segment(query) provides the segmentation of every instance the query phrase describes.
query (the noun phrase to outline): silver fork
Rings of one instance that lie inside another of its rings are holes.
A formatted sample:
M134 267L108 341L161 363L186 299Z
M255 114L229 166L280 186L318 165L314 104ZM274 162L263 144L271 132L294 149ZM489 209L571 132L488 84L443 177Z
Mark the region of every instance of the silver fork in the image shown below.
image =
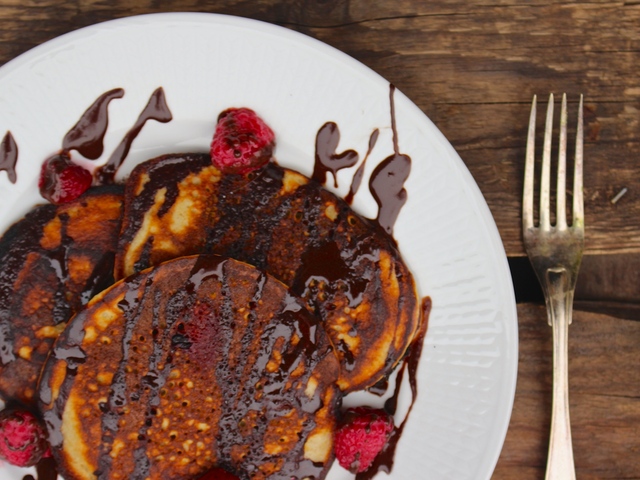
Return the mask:
M534 155L536 107L536 96L533 97L527 141L523 199L523 237L526 251L544 292L549 323L553 330L553 400L550 439L546 475L546 480L575 480L575 471L572 447L568 395L568 327L572 320L572 308L578 270L581 263L584 241L583 180L583 97L580 98L576 139L573 189L572 222L568 226L566 212L566 172L567 112L566 93L562 98L558 153L556 213L556 225L551 225L550 206L550 181L551 141L553 126L553 95L551 93L547 110L541 171L539 225L534 225L533 201L534 195Z

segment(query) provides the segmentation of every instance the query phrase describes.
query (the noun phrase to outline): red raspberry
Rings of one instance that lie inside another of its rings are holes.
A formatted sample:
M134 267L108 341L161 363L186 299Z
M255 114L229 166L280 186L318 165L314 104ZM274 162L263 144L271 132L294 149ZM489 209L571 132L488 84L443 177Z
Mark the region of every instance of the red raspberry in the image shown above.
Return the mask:
M92 176L90 172L81 166L74 164L67 153L63 152L45 160L42 167L38 185L42 196L54 204L61 204L69 202L77 198L91 186L92 180Z
M342 424L335 435L335 454L340 465L353 473L365 472L385 446L394 428L393 418L383 410L366 407L357 407L346 411Z
M252 110L247 108L230 108L220 113L211 145L210 152L213 164L221 171L227 173L245 174L261 167L268 162L271 157L275 143L275 135L268 125Z
M219 326L213 308L209 303L203 302L198 302L195 306L191 307L189 314L189 320L186 322L181 322L177 325L176 332L172 338L172 343L174 347L189 350L192 356L198 360L206 363L211 358L216 356L222 347L220 336Z
M223 469L219 468L213 468L208 471L202 476L197 479L199 480L239 480L239 478Z
M22 467L34 466L42 458L50 455L46 432L45 428L33 414L27 411L15 410L3 410L0 414L0 457L14 465Z

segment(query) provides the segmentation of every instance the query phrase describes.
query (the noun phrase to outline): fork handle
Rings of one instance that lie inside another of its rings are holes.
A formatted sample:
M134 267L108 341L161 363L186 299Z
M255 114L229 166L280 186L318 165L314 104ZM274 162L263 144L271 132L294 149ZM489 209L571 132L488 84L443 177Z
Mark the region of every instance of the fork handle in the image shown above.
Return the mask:
M545 480L576 480L572 446L568 393L568 331L572 316L572 308L574 291L567 271L563 269L559 270L549 269L547 273L548 299L548 314L553 333L553 391L551 429L546 475Z

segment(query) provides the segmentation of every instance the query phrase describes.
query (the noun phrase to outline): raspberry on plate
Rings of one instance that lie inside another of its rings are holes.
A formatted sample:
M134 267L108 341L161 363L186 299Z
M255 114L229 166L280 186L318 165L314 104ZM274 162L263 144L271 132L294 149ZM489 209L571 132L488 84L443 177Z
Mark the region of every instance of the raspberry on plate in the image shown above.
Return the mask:
M245 174L261 167L268 162L271 157L275 143L275 135L269 126L252 110L248 108L229 108L219 115L211 146L210 152L213 164L221 171L225 173Z
M376 457L386 445L394 428L393 418L383 410L366 407L357 407L346 411L342 424L336 434L335 441L335 455L340 465L353 473L365 472L371 465Z
M76 199L90 187L92 183L92 174L87 170L81 166L73 163L67 154L64 152L53 156L44 161L42 167L38 185L41 195L52 203L57 205L69 202Z
M48 454L49 446L45 428L33 414L27 411L19 410L3 410L0 414L0 457L10 463L17 466L24 467L32 466L39 462L39 460Z

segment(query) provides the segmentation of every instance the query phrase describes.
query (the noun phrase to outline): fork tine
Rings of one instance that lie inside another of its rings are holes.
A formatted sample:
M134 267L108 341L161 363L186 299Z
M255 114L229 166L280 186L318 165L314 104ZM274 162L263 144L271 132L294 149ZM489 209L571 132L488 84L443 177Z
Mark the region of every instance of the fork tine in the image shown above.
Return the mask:
M583 199L583 115L583 96L581 93L579 105L577 130L576 137L575 160L573 190L573 216L572 227L583 228L584 224Z
M550 229L550 168L551 146L551 141L553 125L553 117L554 99L553 94L550 94L547 111L545 129L541 174L540 201L540 229L547 231Z
M560 120L559 145L558 158L557 181L557 187L556 191L557 195L556 204L556 227L560 230L564 230L567 228L566 213L566 163L567 141L567 101L565 92L562 97Z
M533 228L533 219L534 175L535 136L535 128L536 110L537 96L533 95L529 124L526 148L524 185L523 192L523 227L525 230Z

